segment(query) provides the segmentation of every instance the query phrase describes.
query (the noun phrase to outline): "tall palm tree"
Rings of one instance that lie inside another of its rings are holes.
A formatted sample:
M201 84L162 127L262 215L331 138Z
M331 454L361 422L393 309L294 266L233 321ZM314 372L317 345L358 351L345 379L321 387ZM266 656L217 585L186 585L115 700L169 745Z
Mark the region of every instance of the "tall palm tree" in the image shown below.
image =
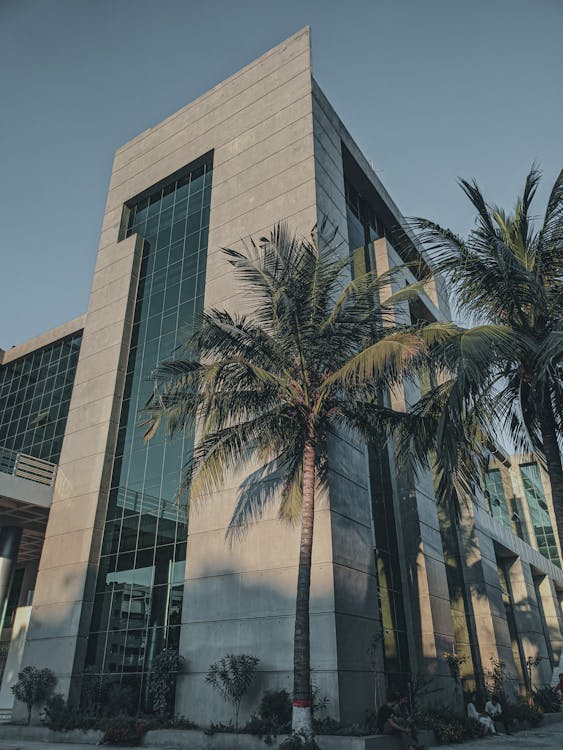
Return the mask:
M327 479L327 444L335 432L345 431L371 439L401 417L380 404L380 389L393 387L424 354L426 347L450 333L447 325L403 326L395 324L393 307L419 290L415 286L402 290L382 301L378 299L394 280L395 270L381 276L370 272L350 281L350 260L333 248L334 235L324 240L320 230L307 239L297 239L281 224L266 238L252 244L246 254L230 249L224 250L254 309L248 316L215 309L208 310L185 347L189 358L162 364L156 375L155 395L147 406L150 438L163 420L171 434L197 422L199 438L186 469L184 487L192 505L221 486L226 472L252 472L241 485L227 535L236 537L251 523L259 520L267 504L278 503L280 520L300 524L300 537L294 642L293 730L312 737L309 613L311 563L316 493Z
M563 550L563 473L561 457L561 443L563 435L563 170L558 176L551 192L541 226L537 227L529 211L540 179L539 171L533 167L526 179L524 190L511 214L487 203L476 183L461 180L460 185L477 212L475 227L465 241L449 230L425 219L416 219L413 223L420 239L427 247L433 269L443 274L464 315L481 325L459 333L436 350L437 363L448 373L445 384L426 396L417 408L418 416L432 417L425 425L413 415L413 428L425 434L427 447L433 443L437 463L446 472L449 460L464 474L463 466L472 450L464 431L464 415L480 427L471 434L474 449L491 444L494 425L509 429L518 447L533 448L543 460L549 476L560 543ZM455 457L455 445L466 455L457 465ZM417 444L421 458L423 442L411 439L411 445ZM435 430L439 422L444 432ZM449 423L457 418L457 427Z

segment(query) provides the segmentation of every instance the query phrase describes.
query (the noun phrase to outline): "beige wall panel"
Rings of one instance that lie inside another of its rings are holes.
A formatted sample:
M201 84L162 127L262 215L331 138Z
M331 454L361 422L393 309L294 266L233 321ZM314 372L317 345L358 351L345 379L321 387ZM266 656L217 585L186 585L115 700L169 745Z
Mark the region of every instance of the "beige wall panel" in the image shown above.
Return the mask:
M130 258L125 257L120 259L116 259L115 262L101 268L95 272L92 292L97 292L109 284L122 279L128 280L130 278L131 268Z
M78 601L65 607L65 619L60 619L60 604L50 604L33 607L31 622L33 623L33 629L37 639L54 639L69 637L75 637L80 627L80 623L82 606L82 602Z
M43 569L55 568L61 566L65 566L88 561L90 556L91 542L92 531L90 527L78 530L72 530L66 531L58 535L52 535L45 539L42 552L42 563Z
M230 504L223 507L228 511L223 515L223 522L213 514L213 508L218 506L210 502L206 511L202 509L196 512L195 530L190 519L189 542L192 559L189 578L205 577L211 570L214 575L225 575L233 572L233 565L236 560L236 573L294 566L298 556L299 530L281 522L271 514L257 524L252 525L241 541L235 540L230 546L225 538L226 528L231 517L232 499L235 492L230 492ZM315 538L319 542L314 546L313 559L314 564L331 561L331 548L326 545L326 536L330 529L331 520L328 509L316 511L315 522ZM209 530L201 531L201 526L214 526Z
M288 80L281 82L277 89L262 89L261 92L254 91L248 96L249 104L245 107L225 112L222 120L213 125L209 122L198 125L197 121L191 124L176 137L174 141L165 143L155 152L140 155L136 162L125 167L122 172L112 178L108 200L108 208L113 209L131 197L131 187L135 185L150 184L162 179L193 159L194 152L201 155L211 148L219 149L224 143L228 143L236 132L243 132L261 122L303 94L311 75L302 63L299 71Z
M37 606L57 603L61 605L82 600L87 569L87 564L79 562L70 565L39 569L37 579L33 605ZM62 605L58 615L61 621L66 618L65 609ZM33 641L34 637L27 639Z
M121 356L122 350L120 344L114 345L100 349L97 353L93 353L84 358L82 364L89 376L87 380L94 379L107 372L115 372L121 364Z
M120 251L127 250L127 260L120 265L122 276L102 285L95 280L85 326L82 351L78 362L68 421L73 438L64 441L53 496L53 508L47 528L36 584L32 614L23 665L49 666L59 678L59 689L66 694L75 662L78 631L88 629L89 607L84 606L92 595L96 572L88 561L96 557L99 534L96 526L106 498L105 488L111 463L111 445L114 438L120 390L123 386L122 362L127 353L130 335L130 312L135 297L141 246L135 237L121 243ZM95 310L103 311L97 318L107 323L91 332L88 326L89 315ZM35 611L43 605L50 605L39 616ZM121 336L115 327L121 316ZM77 525L77 515L81 515L84 523ZM121 304L123 298L128 298L128 307ZM83 429L79 429L81 415L84 419ZM98 421L96 411L105 421Z
M294 143L311 131L310 108L310 92L301 93L301 94L281 108L245 131L237 134L218 148L213 162L220 171L214 186L221 192L223 186L260 162L261 155L265 160L279 153L290 144Z
M65 434L69 435L97 425L101 423L107 424L111 418L114 398L112 394L103 398L99 398L92 402L77 406L71 411L69 411Z
M73 531L92 528L95 524L98 514L98 492L81 497L74 497L71 499L58 499L52 504L49 517L50 532L55 536Z

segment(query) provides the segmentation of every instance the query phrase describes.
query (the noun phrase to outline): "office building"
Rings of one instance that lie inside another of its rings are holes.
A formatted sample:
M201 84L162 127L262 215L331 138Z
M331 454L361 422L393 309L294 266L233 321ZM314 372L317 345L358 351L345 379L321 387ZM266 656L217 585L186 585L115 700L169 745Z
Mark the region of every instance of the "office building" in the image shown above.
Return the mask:
M187 663L177 685L176 711L201 723L229 719L228 708L204 680L209 665L229 652L254 654L260 659L256 692L242 710L254 708L260 690L292 686L292 649L298 532L279 523L274 510L251 528L243 542L228 547L224 538L237 492L235 480L189 516L173 503L183 463L192 446L192 435L143 443L138 412L151 393L150 375L157 363L170 356L204 306L244 310L246 301L220 248L241 246L242 238L259 237L281 220L305 234L325 216L358 262L382 271L408 260L404 281L426 272L426 261L395 204L311 75L310 31L306 28L120 149L115 155L91 292L84 316L3 353L0 362L0 588L4 617L4 663L0 703L5 718L13 712L10 686L22 666L50 667L58 675L58 691L78 702L84 671L127 688L135 708L147 704L147 677L156 654L166 647L178 648ZM311 603L313 681L329 701L329 714L343 721L360 721L391 686L405 687L423 673L432 675L439 686L452 687L446 652L462 654L465 683L488 668L490 659L504 658L510 684L525 686L527 656L541 657L536 680L548 683L561 652L563 572L546 515L538 512L533 535L526 537L484 500L470 502L462 523L455 528L437 510L430 472L415 481L397 472L388 453L335 438L331 451L330 482L316 512ZM439 319L449 313L439 279L433 280L415 304L397 313L415 319ZM417 388L393 397L397 407L412 404Z

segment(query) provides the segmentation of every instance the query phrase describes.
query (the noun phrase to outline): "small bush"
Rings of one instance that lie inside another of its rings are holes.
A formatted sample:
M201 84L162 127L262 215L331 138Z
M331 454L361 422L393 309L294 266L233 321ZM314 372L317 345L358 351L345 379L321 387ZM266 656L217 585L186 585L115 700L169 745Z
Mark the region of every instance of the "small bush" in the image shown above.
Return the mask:
M535 706L545 712L552 713L561 711L562 707L562 701L560 696L550 686L545 686L532 693L532 696Z
M426 711L417 714L415 718L415 724L420 729L430 729L434 731L437 740L440 744L455 743L461 743L466 739L470 739L481 736L482 732L482 728L478 721L467 718L458 717L452 714L451 710L445 708Z
M255 677L257 666L260 660L256 657L245 654L236 655L228 654L216 663L210 665L206 678L207 682L221 694L223 698L233 706L235 711L235 728L238 732L238 720L241 701L247 692Z
M82 679L80 702L80 708L90 716L99 716L103 702L103 695L104 685L102 677L97 671L96 667L90 666L85 668Z
M107 719L101 723L100 727L104 732L103 742L108 744L126 746L135 746L140 745L145 733L152 728L151 724L143 719L139 719L127 716L119 716L109 719Z
M90 729L97 728L98 721L96 717L85 714L68 705L62 694L55 694L48 699L45 708L45 724L51 729L55 731L69 731L77 729L85 731Z
M258 711L258 716L269 728L274 733L290 725L292 717L292 704L290 695L285 689L279 690L266 690L261 699Z
M214 734L229 733L238 733L239 730L235 727L231 720L227 723L220 722L216 723L212 722L204 729L204 734L208 736L213 736Z
M512 702L510 701L506 701L503 705L503 713L505 718L509 721L518 721L527 722L533 727L538 725L541 721L543 717L543 710L534 705L531 706L523 701Z
M108 718L115 717L130 716L137 713L137 697L136 692L130 685L113 682L108 684L102 685L101 692L101 712L103 716Z
M180 656L176 650L167 648L161 651L154 660L149 677L148 691L152 702L152 709L154 713L162 717L171 715L173 712L177 678L184 664L184 659Z
M288 737L286 738L280 746L280 749L287 750L321 750L313 738L307 738L303 733L293 733Z
M167 720L162 724L163 728L178 729L184 729L188 730L193 729L198 729L199 727L196 723L190 720L184 716L177 716Z
M32 710L34 706L38 706L47 701L57 683L57 679L54 673L50 669L46 668L39 669L31 666L26 666L18 675L18 679L11 689L17 700L25 704L28 710L27 723L30 724Z

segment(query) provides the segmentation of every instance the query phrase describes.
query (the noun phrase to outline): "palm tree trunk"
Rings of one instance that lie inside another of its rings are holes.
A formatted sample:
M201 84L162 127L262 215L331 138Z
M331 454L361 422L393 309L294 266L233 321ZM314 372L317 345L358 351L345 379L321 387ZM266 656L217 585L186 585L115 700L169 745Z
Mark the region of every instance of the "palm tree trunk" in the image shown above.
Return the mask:
M313 736L310 670L310 634L309 611L311 567L314 519L315 471L315 449L313 439L308 439L305 445L303 463L303 495L300 550L296 601L296 610L294 640L294 680L292 726L293 732L301 732L309 738Z
M560 553L563 553L563 471L560 451L558 443L556 425L550 400L546 400L542 412L542 419L541 428L544 454L551 487L552 499L559 540Z

